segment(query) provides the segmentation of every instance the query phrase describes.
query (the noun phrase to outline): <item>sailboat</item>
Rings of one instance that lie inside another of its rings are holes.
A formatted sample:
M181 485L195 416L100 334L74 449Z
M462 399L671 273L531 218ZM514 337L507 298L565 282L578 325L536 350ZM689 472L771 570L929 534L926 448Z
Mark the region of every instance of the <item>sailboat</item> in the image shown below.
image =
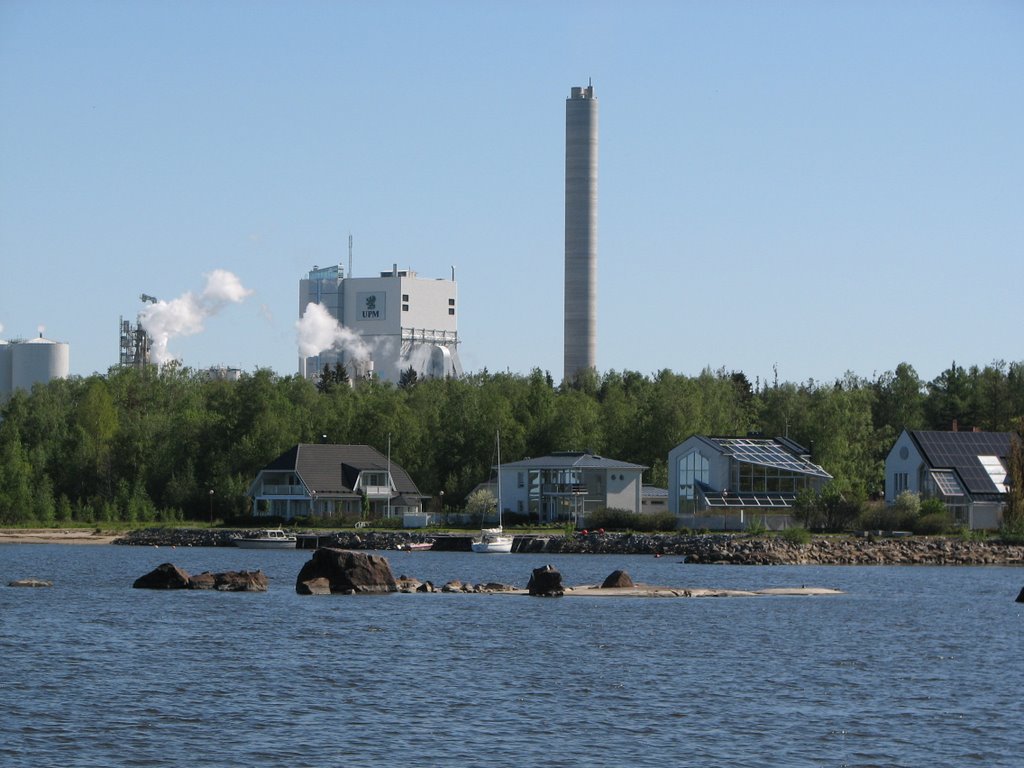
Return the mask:
M500 433L496 433L497 462L497 498L498 526L493 528L482 528L479 537L472 539L471 548L474 553L511 553L514 536L503 533L502 522L501 474L500 439Z

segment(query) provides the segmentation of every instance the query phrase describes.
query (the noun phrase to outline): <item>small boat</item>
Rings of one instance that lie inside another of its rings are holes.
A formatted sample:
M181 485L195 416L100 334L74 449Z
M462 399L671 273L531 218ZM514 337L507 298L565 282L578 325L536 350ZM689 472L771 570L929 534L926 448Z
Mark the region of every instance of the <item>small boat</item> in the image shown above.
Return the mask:
M254 535L244 536L236 538L234 542L237 547L251 549L294 549L297 545L297 537L278 528L276 529L265 529Z
M471 550L475 553L510 553L514 542L514 536L504 533L502 527L501 475L500 442L500 432L496 436L497 464L497 498L498 526L493 528L485 528L481 530L480 535L471 541Z
M433 542L407 542L398 546L397 549L401 551L411 552L420 551L428 551L433 547Z
M505 534L499 524L498 528L482 529L479 537L473 539L471 546L472 551L476 553L510 553L512 549L514 539L513 535Z

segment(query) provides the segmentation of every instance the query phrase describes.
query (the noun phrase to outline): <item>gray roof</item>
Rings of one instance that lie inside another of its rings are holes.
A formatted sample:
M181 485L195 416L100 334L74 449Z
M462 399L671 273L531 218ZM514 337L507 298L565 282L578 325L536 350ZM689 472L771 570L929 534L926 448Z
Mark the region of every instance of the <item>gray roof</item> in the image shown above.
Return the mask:
M502 465L503 468L544 469L567 469L571 468L586 469L645 470L646 466L611 459L585 452L573 451L553 453L544 457L523 459L523 460Z
M320 495L350 494L360 472L367 470L387 471L388 461L386 456L370 446L365 445L299 444L283 453L264 467L262 471L295 471L307 489ZM391 473L398 494L421 497L421 493L404 468L392 461L390 465Z

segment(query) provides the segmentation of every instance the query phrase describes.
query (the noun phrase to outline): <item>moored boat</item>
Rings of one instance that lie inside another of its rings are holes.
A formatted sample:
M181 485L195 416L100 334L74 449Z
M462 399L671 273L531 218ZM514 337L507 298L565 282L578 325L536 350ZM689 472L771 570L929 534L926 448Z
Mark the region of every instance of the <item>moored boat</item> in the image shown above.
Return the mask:
M471 541L471 550L475 553L511 553L514 540L514 536L503 533L502 522L501 472L500 433L496 433L497 475L497 502L498 524L495 528L483 528L478 536Z
M433 548L433 542L407 542L400 545L396 548L402 551L412 552L417 551L427 551Z
M265 529L254 535L242 536L237 538L233 541L237 547L251 549L292 549L297 547L297 537L279 528L276 529Z

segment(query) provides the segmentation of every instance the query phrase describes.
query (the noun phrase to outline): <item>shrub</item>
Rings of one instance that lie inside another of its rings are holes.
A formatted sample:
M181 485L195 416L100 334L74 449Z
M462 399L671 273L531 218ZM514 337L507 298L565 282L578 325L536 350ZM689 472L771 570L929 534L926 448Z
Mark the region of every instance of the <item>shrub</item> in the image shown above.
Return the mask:
M944 509L941 511L920 515L913 523L911 530L918 535L938 535L944 533L949 530L952 524L952 516Z
M587 526L591 529L600 529L620 531L629 530L644 532L663 531L674 531L676 526L675 516L667 512L652 514L636 514L623 509L603 508L587 514Z
M797 526L788 528L782 531L778 534L780 538L788 543L796 545L803 545L809 543L811 539L810 532L805 528Z

